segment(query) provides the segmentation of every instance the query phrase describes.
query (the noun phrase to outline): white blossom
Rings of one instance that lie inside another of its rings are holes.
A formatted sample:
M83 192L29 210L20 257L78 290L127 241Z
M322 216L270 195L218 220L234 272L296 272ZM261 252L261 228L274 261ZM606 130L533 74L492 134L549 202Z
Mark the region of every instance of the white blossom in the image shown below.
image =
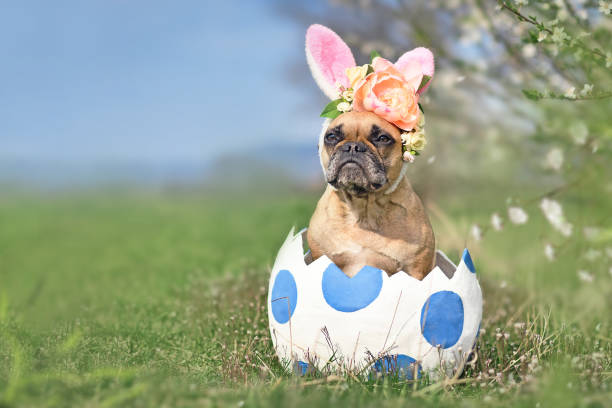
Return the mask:
M354 92L351 88L351 90L346 90L342 92L342 98L348 102L353 102Z
M564 160L564 156L563 151L559 148L552 148L546 156L544 166L553 170L558 171L560 170L563 164Z
M338 111L343 112L347 112L351 110L352 106L350 103L344 101L339 103L338 102L337 109Z
M580 96L586 96L591 94L593 90L594 85L592 84L585 83L581 91L580 92Z
M511 222L515 224L525 224L528 219L528 215L522 208L514 206L516 207L509 207L508 210L508 216Z
M415 156L410 153L410 151L405 151L403 154L403 160L409 162L409 163L413 163L415 159Z
M589 132L588 128L584 122L580 121L576 121L569 127L569 131L572 137L575 144L580 146L585 145L588 137Z
M547 198L543 198L540 204L540 207L543 213L551 225L556 229L563 235L567 237L571 235L573 227L565 218L563 214L562 206L558 201Z
M499 214L497 213L493 213L491 217L491 222L493 229L497 231L501 231L503 228L503 220Z
M584 282L590 283L594 281L594 277L592 274L585 270L578 270L577 273L580 280Z
M516 0L516 5L520 7L521 6L526 6L528 4L528 0Z
M611 15L612 13L612 2L610 1L606 1L600 0L599 3L599 8L598 8L600 12L606 15Z
M540 42L544 41L547 38L548 34L546 31L540 31L538 35L537 41Z
M471 234L475 241L480 241L482 238L482 230L477 224L473 224L470 230L470 234Z
M575 87L571 87L567 89L564 95L566 98L571 99L576 99L576 89Z
M551 244L547 243L545 246L544 251L544 253L547 259L552 262L553 261L555 260L555 250L553 246Z
M605 249L606 255L610 258L612 258L612 247L606 247Z
M555 44L560 45L564 43L569 37L565 32L563 27L555 27L551 36L551 39Z
M585 252L584 257L587 261L592 262L593 262L602 256L602 251L593 249L594 248L591 248Z
M528 59L533 58L536 54L537 50L534 44L526 44L522 49L522 56Z
M435 162L436 158L436 157L437 156L433 155L427 159L427 164L433 164Z
M607 54L606 52L606 68L608 68L612 67L612 53L608 52Z

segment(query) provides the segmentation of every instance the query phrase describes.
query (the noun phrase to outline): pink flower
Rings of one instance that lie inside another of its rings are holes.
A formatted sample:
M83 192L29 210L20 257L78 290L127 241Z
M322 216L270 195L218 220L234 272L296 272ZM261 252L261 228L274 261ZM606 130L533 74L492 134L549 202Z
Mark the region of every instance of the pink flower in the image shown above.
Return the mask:
M357 111L371 111L401 129L406 130L413 130L419 121L419 111L418 104L419 96L417 92L423 76L420 66L412 64L403 67L402 72L389 61L380 57L376 57L372 64L374 71L355 85L353 109Z

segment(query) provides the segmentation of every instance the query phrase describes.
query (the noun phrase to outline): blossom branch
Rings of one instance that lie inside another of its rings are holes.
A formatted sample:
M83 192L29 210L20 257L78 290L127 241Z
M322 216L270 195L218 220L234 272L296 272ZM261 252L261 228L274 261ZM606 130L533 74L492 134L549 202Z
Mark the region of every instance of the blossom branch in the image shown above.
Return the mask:
M552 35L555 34L553 30L547 27L542 23L538 21L535 17L531 16L526 16L523 14L514 6L506 0L499 0L498 4L499 4L501 8L507 10L516 16L519 21L526 22L533 25L540 30ZM582 41L575 39L565 38L564 41L567 45L575 45L583 50L591 53L602 58L605 61L608 56L598 49L593 49L585 45Z

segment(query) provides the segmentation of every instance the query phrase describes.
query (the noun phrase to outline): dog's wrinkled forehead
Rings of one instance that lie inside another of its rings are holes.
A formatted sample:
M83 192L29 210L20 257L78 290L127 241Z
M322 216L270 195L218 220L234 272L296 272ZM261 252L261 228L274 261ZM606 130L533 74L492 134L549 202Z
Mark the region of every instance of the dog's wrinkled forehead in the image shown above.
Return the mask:
M398 128L380 117L370 112L348 112L341 115L330 123L326 132L334 132L348 140L354 141L359 140L366 140L375 134L384 133L391 137L397 141L401 140L400 132Z

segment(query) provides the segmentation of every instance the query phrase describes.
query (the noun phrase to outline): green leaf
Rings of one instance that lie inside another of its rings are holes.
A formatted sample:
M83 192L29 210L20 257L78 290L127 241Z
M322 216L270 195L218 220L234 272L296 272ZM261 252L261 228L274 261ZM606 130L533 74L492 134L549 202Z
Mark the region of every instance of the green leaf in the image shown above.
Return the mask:
M381 56L377 51L373 50L370 55L370 59L372 63L374 59L374 58L378 57L382 57Z
M337 105L343 101L342 97L338 99L334 100L327 104L320 115L321 117L325 117L333 119L340 115L341 112L337 110Z
M522 91L526 98L536 101L540 100L543 96L539 91L531 89L523 89Z
M419 108L423 114L425 114L424 109L423 109L421 104L419 101L418 106Z
M370 64L368 64L368 67L366 72L366 76L374 72L374 69L372 65Z
M431 79L431 76L425 75L423 75L422 80L417 90L418 93Z

